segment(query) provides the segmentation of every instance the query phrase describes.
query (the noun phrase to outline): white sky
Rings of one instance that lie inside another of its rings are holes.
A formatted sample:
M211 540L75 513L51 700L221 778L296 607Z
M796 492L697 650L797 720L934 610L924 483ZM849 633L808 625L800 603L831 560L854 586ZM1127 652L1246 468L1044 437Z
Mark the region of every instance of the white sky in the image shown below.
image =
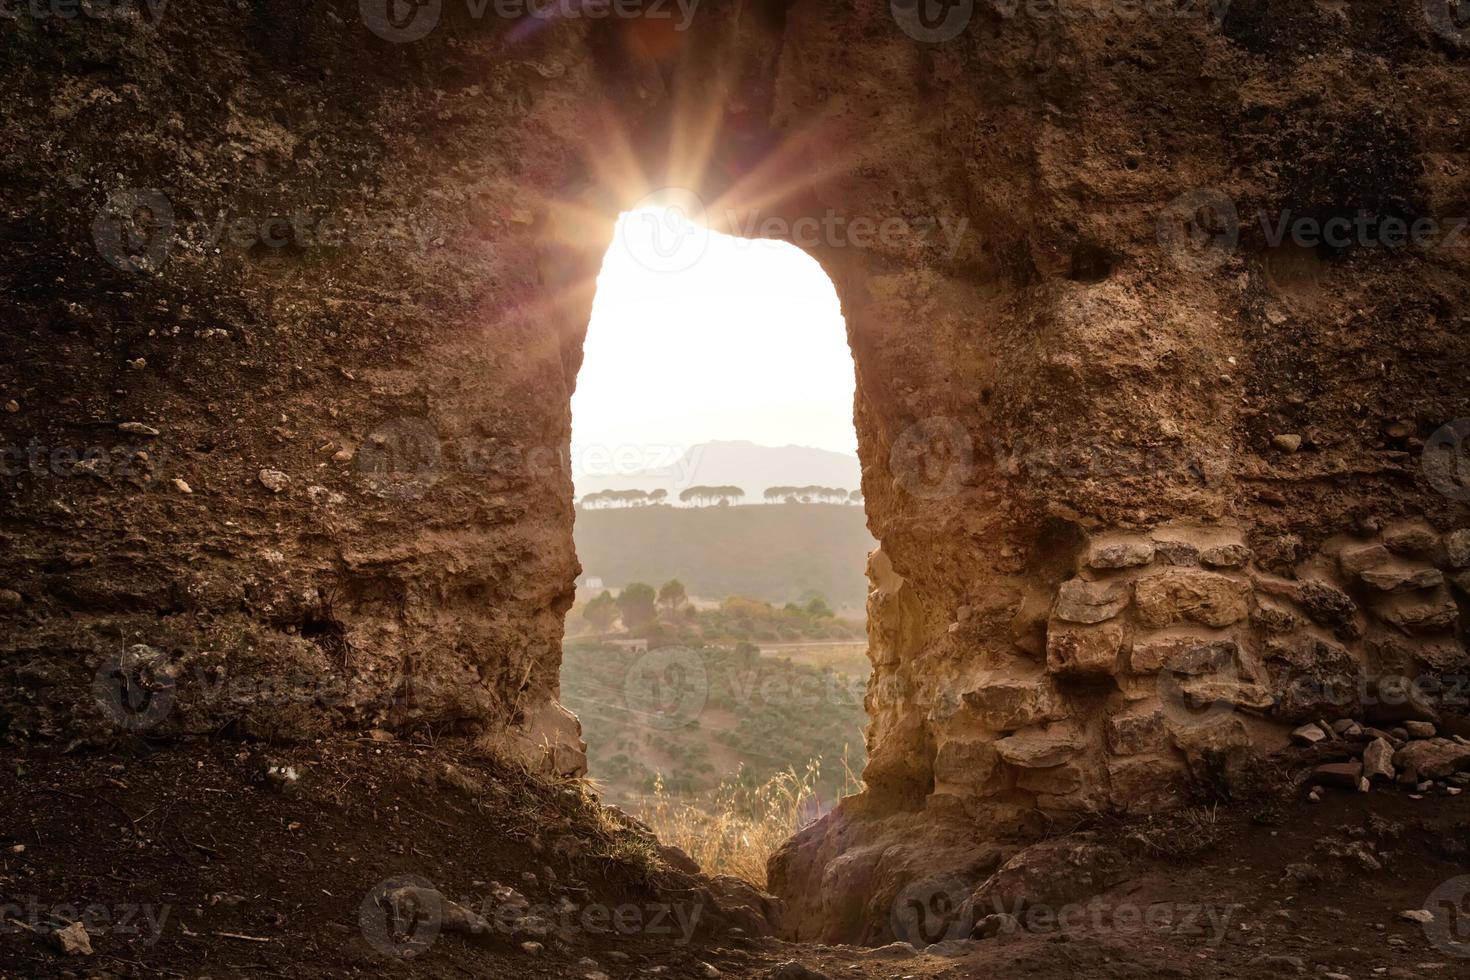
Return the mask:
M678 211L644 210L623 214L601 270L572 409L574 471L601 470L599 464L585 465L598 452L622 451L623 467L633 460L632 446L648 466L665 465L689 446L708 441L744 439L770 446L798 445L856 453L852 415L854 368L834 287L814 259L787 243L732 238L683 221Z

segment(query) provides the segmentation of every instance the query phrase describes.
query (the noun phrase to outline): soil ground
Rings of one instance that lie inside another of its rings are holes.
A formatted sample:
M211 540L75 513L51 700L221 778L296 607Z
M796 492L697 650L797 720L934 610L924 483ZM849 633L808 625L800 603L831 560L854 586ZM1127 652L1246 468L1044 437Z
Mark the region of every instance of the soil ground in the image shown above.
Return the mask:
M0 976L175 977L565 977L706 976L705 963L729 977L759 977L791 959L836 978L1080 977L1255 977L1336 974L1349 977L1470 977L1470 930L1457 934L1470 872L1470 803L1465 796L1413 798L1394 789L1194 812L1185 820L1095 828L1130 856L1126 871L1064 928L938 946L944 953L799 945L732 934L711 914L685 933L675 915L709 900L698 879L669 872L634 835L615 829L595 802L571 785L546 784L476 756L465 742L417 744L360 739L284 748L215 740L131 744L126 752L57 754L26 746L6 748L0 773L0 890L6 921L0 936ZM424 877L449 897L473 906L498 882L518 888L531 903L588 908L623 909L623 927L578 927L531 956L506 936L429 935L409 959L374 927L372 898L380 882L405 873ZM78 918L90 925L93 956L62 958L42 934ZM1438 916L1430 926L1403 920L1401 911L1428 907ZM295 767L294 783L267 772L271 767Z

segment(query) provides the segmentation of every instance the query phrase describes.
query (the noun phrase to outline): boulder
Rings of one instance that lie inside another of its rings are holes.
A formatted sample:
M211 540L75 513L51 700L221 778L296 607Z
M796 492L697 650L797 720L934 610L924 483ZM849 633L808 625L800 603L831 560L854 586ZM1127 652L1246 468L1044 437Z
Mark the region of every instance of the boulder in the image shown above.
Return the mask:
M747 935L764 936L778 934L781 930L783 905L778 899L761 891L741 878L723 874L711 876L708 890L715 900L715 912L722 918L745 930Z
M1125 636L1123 623L1115 621L1091 625L1076 625L1055 621L1048 627L1047 642L1047 669L1049 673L1065 678L1077 680L1099 680L1115 676L1119 671Z
M1127 877L1128 872L1118 848L1099 843L1085 835L1072 835L1043 841L1020 850L973 892L971 905L978 919L993 914L1018 915L1029 907L1044 906L1056 909L1100 893Z
M1446 777L1458 771L1470 768L1470 747L1450 739L1434 738L1409 742L1394 754L1393 763L1401 773L1414 775L1422 779L1432 779Z
M1141 623L1149 628L1160 629L1185 622L1192 622L1218 628L1227 626L1245 618L1248 612L1251 587L1246 581L1221 574L1186 568L1172 568L1141 579L1135 584L1135 599Z
M1093 582L1075 578L1061 584L1052 613L1057 619L1076 624L1094 624L1116 617L1128 603L1129 595L1126 583L1118 582Z

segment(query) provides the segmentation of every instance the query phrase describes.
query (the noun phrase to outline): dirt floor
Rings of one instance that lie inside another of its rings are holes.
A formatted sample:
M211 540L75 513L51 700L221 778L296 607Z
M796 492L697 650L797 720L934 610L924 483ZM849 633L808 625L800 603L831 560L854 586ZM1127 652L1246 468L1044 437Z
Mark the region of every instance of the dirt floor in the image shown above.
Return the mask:
M620 828L575 786L537 783L518 770L476 759L464 743L413 744L364 738L283 749L214 740L130 745L128 752L44 754L30 747L6 748L0 778L0 976L173 977L632 977L809 977L780 965L792 961L833 978L1022 977L1470 977L1470 930L1462 917L1470 885L1470 803L1464 795L1411 797L1387 787L1368 794L1329 791L1324 799L1194 810L1166 822L1100 825L1090 831L1128 857L1095 900L1022 914L1036 930L975 941L942 942L921 953L902 945L876 950L789 944L733 931L711 902L706 880L670 870L635 832ZM427 884L498 923L490 911L511 886L554 922L539 951L529 952L505 929L470 936L417 922L391 932L381 901L385 882ZM51 931L80 920L89 932L92 955L63 956ZM1404 919L1401 912L1428 908L1437 918L1426 924Z

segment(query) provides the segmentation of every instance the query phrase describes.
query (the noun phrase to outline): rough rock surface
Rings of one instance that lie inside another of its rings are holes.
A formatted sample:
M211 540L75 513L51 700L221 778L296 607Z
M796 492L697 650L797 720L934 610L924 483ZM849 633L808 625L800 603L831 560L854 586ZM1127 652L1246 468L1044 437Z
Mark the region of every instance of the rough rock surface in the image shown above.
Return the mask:
M568 19L535 29L444 3L441 21L415 40L364 18L357 2L172 4L159 20L30 19L7 51L0 159L9 258L0 273L12 306L0 339L0 440L6 445L0 568L5 725L22 737L228 731L301 740L332 726L459 729L571 773L581 768L576 723L556 705L562 619L574 592L568 416L597 267L617 214L663 183L692 184L718 227L838 217L810 248L842 299L859 383L854 411L872 533L867 792L794 839L772 866L794 929L835 939L882 938L893 898L942 859L979 876L992 834L1038 829L1057 814L1168 806L1172 777L1211 775L1323 711L1370 670L1433 673L1464 659L1465 573L1434 575L1467 564L1463 438L1469 429L1466 253L1439 242L1317 244L1295 222L1450 221L1470 198L1459 107L1470 97L1470 48L1419 0L1328 5L1237 1L1222 17L1050 18L981 4L945 39L878 2L709 5L683 30L647 19ZM984 750L1027 729L1069 720L1080 730L1076 753L1052 768L1024 769ZM1049 615L1064 584L1077 577L1123 588L1131 602L1091 624ZM1157 715L1166 737L1144 754L1119 755L1108 723ZM1204 661L1149 653L1159 631L1195 632ZM942 846L900 848L937 812L947 815Z

